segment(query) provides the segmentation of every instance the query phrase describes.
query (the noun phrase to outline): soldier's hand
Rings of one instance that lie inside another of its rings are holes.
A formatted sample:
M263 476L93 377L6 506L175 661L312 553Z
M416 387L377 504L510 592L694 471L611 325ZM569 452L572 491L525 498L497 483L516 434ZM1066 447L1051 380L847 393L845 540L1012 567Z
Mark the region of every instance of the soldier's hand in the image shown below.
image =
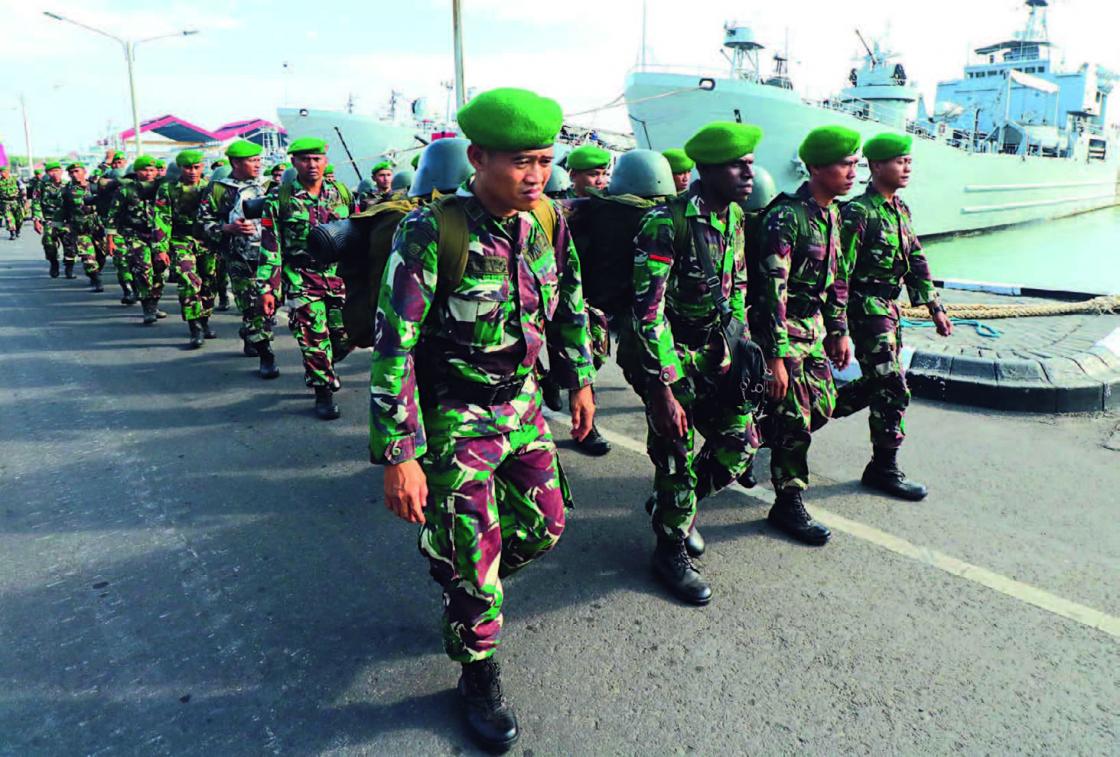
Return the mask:
M260 295L260 308L263 314L267 317L271 317L275 314L277 307L275 296L270 293Z
M399 517L409 522L421 524L425 523L424 508L428 494L425 474L417 460L410 460L402 463L386 466L384 477L384 491L386 507Z
M836 335L827 337L824 342L826 353L833 364L840 370L847 368L851 361L852 355L852 349L849 337L845 335L841 336Z
M591 432L595 410L592 387L588 385L570 393L569 401L571 416L571 436L578 441L582 441Z
M43 231L43 225L42 221L38 219L33 219L33 226L36 233L41 235Z
M932 315L932 319L935 325L938 334L943 337L947 337L951 335L953 330L952 322L944 311L938 311Z
M650 418L655 430L659 435L669 438L682 438L687 435L688 427L687 415L669 386L662 384L657 384L651 391L651 399Z
M783 358L771 358L767 360L767 364L772 376L768 384L767 390L768 398L775 401L780 401L786 396L789 384L789 379Z
M253 223L245 219L239 219L232 223L223 224L221 229L224 233L236 235L244 235L248 236L253 235L255 231L255 227Z

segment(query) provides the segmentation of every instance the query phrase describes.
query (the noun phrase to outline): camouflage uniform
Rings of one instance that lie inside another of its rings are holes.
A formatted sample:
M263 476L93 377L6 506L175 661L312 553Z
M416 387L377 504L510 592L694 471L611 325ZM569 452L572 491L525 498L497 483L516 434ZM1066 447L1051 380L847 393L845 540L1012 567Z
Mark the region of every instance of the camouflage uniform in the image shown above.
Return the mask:
M22 222L23 203L24 201L23 192L17 180L14 176L9 175L8 179L0 179L0 220L8 230L14 234L18 231Z
M199 204L198 217L204 236L211 248L225 261L236 306L242 316L241 337L251 343L271 342L276 318L264 316L255 305L257 268L260 262L261 226L259 221L252 221L257 230L252 236L223 234L221 226L243 216L241 206L243 201L264 196L263 187L258 179L238 180L228 177L217 182L209 182L203 201ZM218 287L223 286L219 277Z
M731 405L717 396L719 377L730 368L730 358L715 304L698 254L710 254L723 291L735 316L744 322L747 280L742 209L732 202L724 219L709 210L694 189L687 194L684 209L690 234L695 223L701 229L705 250L693 250L692 239L676 240L672 214L666 205L647 213L635 242L634 284L635 296L634 310L639 358L645 381L669 385L688 418L688 430L684 438L668 438L657 433L651 421L647 400L647 452L655 467L654 484L656 498L652 524L657 535L679 540L687 537L692 528L699 499L724 489L745 471L760 443L750 407ZM695 453L695 433L698 429L706 439L700 454Z
M808 488L809 478L807 456L812 432L824 425L831 416L836 402L836 391L823 343L826 335L846 335L847 285L840 248L840 215L836 202L823 209L815 202L806 182L792 196L787 196L768 211L762 221L758 290L752 322L753 334L768 358L783 358L790 382L785 398L770 405L762 432L771 450L771 475L775 490Z
M324 181L318 196L312 196L296 179L285 189L271 194L265 206L260 261L256 274L260 294L272 294L278 303L284 302L289 310L288 325L301 350L307 387L326 387L336 392L341 385L333 364L343 359L352 349L343 326L342 311L345 300L345 284L337 272L337 263L322 268L311 258L307 249L307 237L314 226L349 216L349 209L344 195L335 183Z
M113 224L110 215L114 199L120 188L121 183L99 182L95 195L95 201L101 221L105 257L111 256L118 281L123 290L127 293L131 290L133 278L127 263L127 250L122 236L112 228Z
M890 202L870 184L865 193L845 204L842 213L841 243L849 276L850 295L848 316L855 353L863 375L839 389L834 417L843 417L870 406L869 426L873 446L884 448L899 448L905 435L904 413L909 403L910 395L900 357L902 334L897 299L905 282L912 306L938 302L928 263L913 229L909 207L896 195Z
M69 229L70 240L83 264L86 275L92 277L101 270L101 263L98 257L95 239L101 231L101 221L96 209L94 188L91 181L84 186L72 181L64 187L62 202L57 218L58 222Z
M141 301L158 302L163 292L167 267L162 255L166 253L166 239L155 219L155 182L143 182L134 179L122 182L112 199L109 212L109 225L120 241L117 254L114 255L114 263L126 262Z
M400 223L387 265L376 316L371 377L370 461L395 464L419 457L427 476L426 524L420 529L420 550L429 560L432 577L443 587L445 649L452 659L465 662L489 658L500 641L503 595L501 579L554 547L561 534L569 495L549 429L543 417L534 367L547 335L551 366L563 385L571 389L591 385L593 374L578 260L565 222L559 221L552 243L529 212L505 220L491 217L465 187L456 199L467 215L470 251L463 280L454 290L437 295L438 228L430 207L414 211ZM493 401L472 394L503 390L509 393Z
M44 177L38 185L32 198L32 217L42 222L43 228L41 241L46 260L57 264L59 257L58 252L66 234L65 226L60 224L56 219L62 204L62 195L64 184L60 182L56 183L48 177ZM69 256L72 252L68 250L63 252L67 263L73 264L74 258Z
M198 211L205 189L204 184L188 185L180 181L165 182L158 187L155 204L155 220L163 235L169 242L169 249L183 321L191 321L207 318L212 314L215 296L216 258L201 239L201 232L198 226Z

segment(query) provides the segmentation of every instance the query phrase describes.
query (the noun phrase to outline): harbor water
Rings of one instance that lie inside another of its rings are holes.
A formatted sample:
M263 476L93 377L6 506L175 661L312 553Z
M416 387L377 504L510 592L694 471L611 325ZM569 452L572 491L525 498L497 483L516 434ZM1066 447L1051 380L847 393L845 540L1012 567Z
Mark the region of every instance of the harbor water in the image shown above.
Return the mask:
M923 244L935 277L939 279L962 279L1097 294L1120 294L1120 206L1055 220L1032 223L990 232L934 239Z

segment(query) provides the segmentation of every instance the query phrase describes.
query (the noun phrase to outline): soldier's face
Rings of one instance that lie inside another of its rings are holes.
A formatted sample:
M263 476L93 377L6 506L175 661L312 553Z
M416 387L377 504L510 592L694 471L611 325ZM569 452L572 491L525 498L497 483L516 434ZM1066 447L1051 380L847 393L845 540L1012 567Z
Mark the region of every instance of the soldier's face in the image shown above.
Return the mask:
M581 197L586 196L588 188L592 188L598 191L605 191L609 182L609 175L607 167L571 171L570 174L574 190L576 195Z
M246 158L230 158L231 175L240 180L259 177L261 172L261 160L260 155Z
M62 168L53 168L45 172L46 174L51 181L55 183L61 183L62 177Z
M279 182L282 178L283 174L283 170L274 170L271 175L273 182Z
M203 171L203 163L197 163L192 165L185 165L180 167L180 181L185 184L197 184L201 179Z
M138 179L145 182L152 181L158 176L158 170L154 164L137 170L135 172Z
M300 154L292 157L292 164L296 171L301 182L306 183L316 182L324 178L324 170L328 160L324 154Z
M468 149L468 158L476 170L474 182L475 193L491 213L510 215L514 212L531 210L540 200L552 170L553 150L551 146L543 149L512 152L486 150L472 144Z
M125 158L115 158L110 164L112 168L117 169L123 168L125 165Z
M80 165L79 167L69 170L68 174L71 181L84 185L87 179L86 169Z
M714 197L727 203L747 200L753 188L753 166L754 158L753 154L749 154L739 159L728 163L711 166L705 166L700 169L701 177L706 191Z
M912 158L908 154L884 161L874 161L869 163L872 177L877 186L892 191L906 187L909 183L912 166Z
M688 171L684 172L672 174L677 193L682 192L688 187L691 172Z
M852 156L831 165L814 167L810 169L811 177L810 181L814 183L825 193L835 197L847 194L854 184L856 176L856 167L858 163L858 157Z
M385 192L390 190L392 182L392 171L384 169L377 172L373 175L373 179L379 191Z

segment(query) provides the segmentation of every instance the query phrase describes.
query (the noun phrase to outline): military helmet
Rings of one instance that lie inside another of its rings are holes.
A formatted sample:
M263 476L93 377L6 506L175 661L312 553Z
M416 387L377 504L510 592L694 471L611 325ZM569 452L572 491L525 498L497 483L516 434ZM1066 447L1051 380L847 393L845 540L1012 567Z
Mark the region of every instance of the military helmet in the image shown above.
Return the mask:
M356 194L366 194L375 192L376 188L371 180L367 179L362 179L359 183L356 189Z
M421 154L421 159L409 192L410 197L426 196L437 190L443 193L452 193L475 172L467 157L467 148L471 141L461 138L446 138L437 140L428 145Z
M415 171L407 167L395 172L392 178L391 189L395 191L404 189L406 190L410 188L415 176Z
M210 181L222 181L230 177L231 171L229 164L220 166L214 170L210 177Z
M181 168L175 160L168 163L165 177L168 181L173 182L178 181L182 172Z
M572 187L572 182L568 171L564 168L554 163L550 177L544 188L544 193L551 197L568 191Z
M634 149L617 158L608 188L607 195L615 195L630 194L645 198L661 196L672 196L677 193L671 169L667 160L661 153L646 149Z
M294 167L288 167L284 172L280 181L282 185L296 180L298 173Z
M753 189L747 200L743 203L744 209L750 211L761 210L768 206L778 194L774 179L766 169L756 163L752 166L753 178Z

